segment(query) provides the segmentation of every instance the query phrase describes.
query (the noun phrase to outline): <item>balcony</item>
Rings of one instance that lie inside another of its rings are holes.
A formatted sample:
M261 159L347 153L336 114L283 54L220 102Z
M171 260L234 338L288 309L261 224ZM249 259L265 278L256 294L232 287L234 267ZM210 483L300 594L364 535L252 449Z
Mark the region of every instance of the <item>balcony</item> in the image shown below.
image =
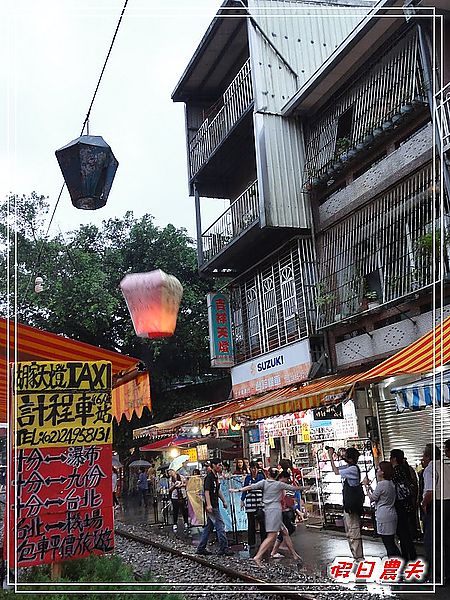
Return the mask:
M379 57L378 61L355 78L353 85L347 87L327 104L313 120L306 133L306 147L307 151L304 180L308 189L324 185L340 176L352 164L359 164L361 157L385 143L386 138L393 135L399 127L423 114L427 105L427 86L418 57L418 42L416 30L412 30L389 48Z
M228 246L259 222L258 185L255 180L202 235L201 244L203 264L209 263L216 257Z
M450 149L450 82L437 94L437 116L444 153Z
M351 214L319 235L318 242L319 266L319 281L316 300L318 317L317 328L321 329L349 319L356 319L381 306L393 304L424 291L439 279L440 260L445 274L450 271L450 208L447 197L442 198L444 215L442 224L438 218L440 207L439 187L433 177L432 164L426 166Z
M233 128L253 104L253 98L250 63L248 59L215 106L210 114L202 124L189 144L189 175L191 180L206 163Z

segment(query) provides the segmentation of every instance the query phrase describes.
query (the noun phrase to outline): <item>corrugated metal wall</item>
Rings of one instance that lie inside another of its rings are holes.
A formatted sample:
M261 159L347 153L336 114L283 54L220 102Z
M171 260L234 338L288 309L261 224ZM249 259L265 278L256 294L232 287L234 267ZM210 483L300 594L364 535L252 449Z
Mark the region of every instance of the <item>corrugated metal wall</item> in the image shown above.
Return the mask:
M398 448L403 450L408 461L413 467L419 463L422 456L425 445L433 442L433 409L429 408L417 411L407 410L401 413L397 413L395 399L391 398L385 398L378 403L378 416L385 460L389 458L390 449ZM443 440L450 439L450 407L435 409L436 439L437 445L442 448L440 443L441 427L443 432Z
M278 116L282 108L295 93L355 27L368 9L348 9L340 7L312 7L298 2L249 0L248 7L252 18L248 22L251 68L255 102L255 137L260 197L261 226L309 228L311 224L308 200L302 189L303 184L301 175L304 169L305 160L301 125L296 121Z
M296 120L286 119L276 115L264 114L254 114L257 159L258 163L258 178L260 193L260 212L262 225L272 227L292 227L309 228L311 224L309 204L308 199L302 189L302 171L301 167L304 163L303 138L300 124Z
M255 98L256 110L278 112L292 96L311 76L336 49L368 12L370 8L324 6L314 7L309 4L291 1L248 0L248 9L256 24L249 22L249 34L252 75L255 82L255 88L258 92Z

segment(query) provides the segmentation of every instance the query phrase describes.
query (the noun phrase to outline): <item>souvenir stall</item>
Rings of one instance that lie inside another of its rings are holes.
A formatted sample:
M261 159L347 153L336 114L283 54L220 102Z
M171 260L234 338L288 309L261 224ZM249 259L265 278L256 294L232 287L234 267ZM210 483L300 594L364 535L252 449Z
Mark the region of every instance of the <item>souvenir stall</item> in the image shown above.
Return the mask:
M300 484L305 508L308 515L308 524L343 529L342 485L341 478L332 472L327 449L329 445L337 449L352 446L357 447L361 453L359 465L363 476L367 476L370 481L375 480L374 458L372 452L372 444L368 439L359 439L357 418L354 401L348 401L264 419L257 422L257 431L252 427L248 431L250 458L262 458L265 464L276 465L281 458L288 458L300 472ZM366 498L366 513L364 517L364 528L368 531L372 530L372 514L369 502Z

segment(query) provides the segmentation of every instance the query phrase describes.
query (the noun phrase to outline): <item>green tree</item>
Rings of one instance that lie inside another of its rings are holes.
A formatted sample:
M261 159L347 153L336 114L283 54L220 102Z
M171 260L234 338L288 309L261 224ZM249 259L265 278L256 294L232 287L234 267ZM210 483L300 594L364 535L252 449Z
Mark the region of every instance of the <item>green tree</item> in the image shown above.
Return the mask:
M11 195L0 207L1 226L0 231L0 259L5 269L9 252L10 267L14 264L14 251L17 250L17 279L13 269L10 270L10 313L14 310L14 281L17 282L17 312L19 321L98 346L122 352L140 359L147 365L151 378L155 415L163 408L164 416L185 410L185 405L180 406L167 392L180 382L196 381L224 375L210 368L207 324L206 293L218 284L214 281L203 279L198 275L195 248L185 229L178 229L169 224L163 228L156 226L151 214L136 218L131 211L120 217L103 221L101 226L83 225L72 232L45 237L45 222L49 207L46 198L33 192L29 197ZM176 276L185 287L175 334L169 338L154 340L141 339L135 335L130 316L119 287L120 280L128 273L150 271L159 268ZM36 275L44 278L44 291L38 294L33 290ZM7 311L7 288L2 289L0 309L5 317ZM164 405L170 396L172 406Z

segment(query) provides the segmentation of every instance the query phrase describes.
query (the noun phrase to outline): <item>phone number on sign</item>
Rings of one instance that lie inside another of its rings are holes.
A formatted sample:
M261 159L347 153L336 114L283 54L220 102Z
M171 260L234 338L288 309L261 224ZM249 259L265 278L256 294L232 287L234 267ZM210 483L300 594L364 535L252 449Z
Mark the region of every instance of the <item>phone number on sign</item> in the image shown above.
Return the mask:
M29 447L52 446L94 444L92 443L103 444L111 443L111 438L112 428L101 426L96 428L92 427L86 428L81 427L46 430L17 430L17 447Z

